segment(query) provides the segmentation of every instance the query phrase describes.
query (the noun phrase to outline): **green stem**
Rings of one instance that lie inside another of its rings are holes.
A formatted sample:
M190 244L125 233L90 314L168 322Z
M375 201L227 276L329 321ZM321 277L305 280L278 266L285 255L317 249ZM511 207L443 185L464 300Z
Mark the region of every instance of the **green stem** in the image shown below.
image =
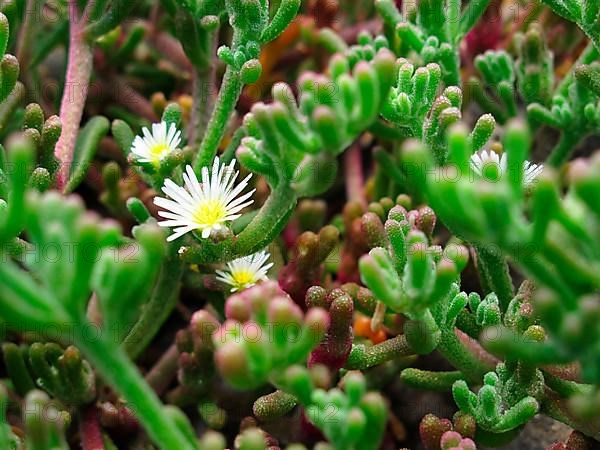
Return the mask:
M563 302L570 307L575 308L576 300L575 294L567 283L552 270L548 262L538 257L538 255L529 255L522 250L528 247L514 248L509 254L514 262L524 271L527 276L540 283L554 290L557 294L561 296Z
M448 38L451 43L454 47L459 39L459 30L461 6L461 0L449 0L447 3L447 10L446 25Z
M296 397L281 390L276 391L260 397L254 402L253 409L255 417L262 421L272 421L286 414L298 404Z
M431 371L414 368L407 368L402 371L400 377L403 382L408 385L415 388L443 392L450 391L455 381L465 378L461 371Z
M254 218L238 236L233 245L234 254L239 256L251 254L263 248L281 231L293 209L296 204L297 196L291 187L284 185L273 188L269 197L258 213Z
M6 127L14 112L25 97L25 87L21 82L17 81L13 90L9 95L0 105L0 134L4 134Z
M583 51L578 59L573 65L573 67L563 79L558 86L555 92L564 96L568 96L568 89L574 76L574 71L573 69L583 64L589 64L596 60L598 56L600 50L597 50L593 43L589 43Z
M446 61L445 68L450 72L446 77L446 86L457 86L462 87L462 84L460 68L460 58L458 46L453 45L453 54Z
M143 351L154 337L171 313L177 301L180 283L183 272L183 264L175 255L165 261L162 268L151 298L144 307L138 320L125 338L122 345L127 354L134 359Z
M479 246L477 247L478 263L486 281L489 287L498 297L502 311L506 311L508 305L514 296L514 288L506 260L502 255Z
M600 51L600 33L599 33L592 35L593 34L588 34L588 36L592 41L597 51Z
M76 344L82 351L109 385L113 386L127 401L129 407L133 410L152 440L158 444L162 449L197 450L173 422L164 412L164 406L120 347L113 345L103 338L91 338L83 332L82 327L76 327L74 334Z
M600 27L597 26L599 21L597 17L594 23L590 25L586 26L581 23L582 22L578 23L579 26L584 32L599 53L600 51Z
M545 396L541 406L541 412L587 435L592 437L597 440L600 439L600 421L596 418L589 420L582 420L576 417L570 412L566 399L563 399L546 387L545 392Z
M23 76L27 86L32 87L32 75L29 67L31 59L32 42L35 36L34 23L37 18L35 12L37 13L40 10L41 4L40 0L27 0L25 6L26 10L19 35L17 53L17 58L21 66L24 70Z
M504 104L507 111L509 117L514 117L517 115L518 111L517 105L513 88L508 91L502 89L498 91L498 94Z
M560 395L566 398L576 395L593 395L593 386L582 384L572 381L563 379L544 371L544 378L547 386Z
M35 384L29 373L22 350L15 344L10 342L7 342L2 345L3 358L5 366L9 376L12 381L17 394L23 397L31 390L35 389Z
M213 93L213 87L216 75L217 62L215 57L218 32L218 27L212 30L199 31L198 38L192 48L199 52L199 58L189 58L194 65L193 72L193 104L188 133L188 141L192 146L196 148L200 146L205 135L210 118L211 112L213 111L215 100Z
M212 67L200 68L194 68L193 73L193 106L190 119L188 142L195 147L199 147L206 132L210 117L210 113L214 105L214 99L212 93L212 83L214 79L216 63Z
M553 262L557 266L562 268L562 273L563 277L571 286L575 287L584 283L589 284L593 290L600 288L600 275L598 272L598 265L592 263L586 259L582 258L580 253L572 248L565 247L564 242L556 239L548 238L544 244L542 251L546 259ZM585 235L581 235L579 239L585 239Z
M397 128L393 126L389 123L385 122L380 119L380 120L375 121L369 130L371 132L384 140L403 140L411 136L411 131L406 128Z
M240 127L235 131L228 144L221 156L221 161L225 164L229 164L235 156L236 152L240 145L243 138L246 137L246 132L245 127Z
M242 90L243 84L241 79L240 72L231 66L227 66L217 100L212 114L197 154L194 168L198 174L202 167L209 166L217 153L218 148L225 132L226 127L232 112L236 105Z
M489 4L491 0L471 0L467 5L464 11L460 20L459 28L462 35L466 35L477 23L485 11Z
M468 381L477 383L480 382L484 374L494 369L495 365L491 360L488 360L490 355L488 354L480 347L474 351L465 346L458 337L456 333L463 333L458 330L451 329L449 330L442 330L441 338L437 348L452 365L463 373Z
M391 0L381 0L375 3L375 7L379 15L382 19L386 25L393 29L395 28L397 24L403 20L402 15L395 3Z
M489 111L500 124L506 123L507 115L497 102L490 98L483 88L479 80L472 78L467 85L468 93L483 110Z
M580 138L577 132L570 130L572 131L563 131L559 140L555 147L553 149L547 160L547 164L557 168L561 166L568 158L574 149Z
M398 165L387 151L383 149L378 149L372 154L377 162L380 169L383 172L399 186L404 187L409 186L407 178Z
M112 0L110 9L103 14L96 20L96 15L104 9L100 7L95 8L94 11L97 14L92 14L92 8L96 2L89 2L86 11L87 15L91 14L95 17L91 17L95 21L85 28L85 35L88 40L92 41L112 30L123 21L138 2L135 0Z
M317 38L317 42L323 46L326 50L332 53L344 53L348 47L346 43L340 35L329 28L324 28L319 31Z
M399 335L381 343L368 347L354 345L347 362L344 368L352 370L364 370L371 367L393 359L404 357L404 358L413 356L413 352L407 343L405 335Z

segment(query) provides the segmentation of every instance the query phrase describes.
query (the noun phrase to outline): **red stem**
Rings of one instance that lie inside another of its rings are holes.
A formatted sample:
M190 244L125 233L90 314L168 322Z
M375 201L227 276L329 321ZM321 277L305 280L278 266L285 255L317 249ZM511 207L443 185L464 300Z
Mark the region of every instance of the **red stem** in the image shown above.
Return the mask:
M98 420L96 408L93 404L85 409L82 415L80 428L82 449L85 450L105 450L105 448Z
M179 352L175 344L172 344L153 367L145 376L146 380L159 396L163 393L173 379L178 369L178 364Z
M347 149L344 155L344 165L346 177L346 193L349 201L358 201L366 209L367 203L365 195L363 167L361 156L361 149L359 144L355 143L351 147Z
M64 90L61 102L60 117L62 124L62 132L55 148L55 155L60 162L60 166L57 178L57 189L62 190L67 183L71 165L73 161L73 154L87 96L92 69L92 47L85 39L84 35L87 13L80 19L76 0L69 0L70 36L67 69Z

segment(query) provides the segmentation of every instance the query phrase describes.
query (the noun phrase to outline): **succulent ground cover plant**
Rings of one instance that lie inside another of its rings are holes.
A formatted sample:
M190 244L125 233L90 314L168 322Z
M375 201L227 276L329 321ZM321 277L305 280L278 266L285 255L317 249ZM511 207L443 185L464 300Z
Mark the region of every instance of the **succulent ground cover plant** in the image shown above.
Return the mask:
M408 2L388 0L13 0L0 3L0 450L135 449L192 450L333 449L337 450L518 448L579 450L597 448L600 433L600 2L589 0L419 0Z

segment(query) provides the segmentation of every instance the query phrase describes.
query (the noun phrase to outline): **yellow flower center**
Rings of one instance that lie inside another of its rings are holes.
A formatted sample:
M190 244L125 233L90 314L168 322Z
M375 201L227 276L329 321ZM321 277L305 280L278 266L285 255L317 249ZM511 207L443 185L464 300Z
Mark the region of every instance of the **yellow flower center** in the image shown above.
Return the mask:
M224 204L219 200L208 200L203 202L198 206L193 214L193 218L196 223L200 225L213 226L223 221L226 216L226 209Z
M232 271L231 275L235 286L238 290L242 289L255 282L254 273L247 270L240 270L238 271Z
M152 158L156 160L159 160L162 156L168 149L168 146L164 143L157 143L157 144L151 147L150 146L149 152Z

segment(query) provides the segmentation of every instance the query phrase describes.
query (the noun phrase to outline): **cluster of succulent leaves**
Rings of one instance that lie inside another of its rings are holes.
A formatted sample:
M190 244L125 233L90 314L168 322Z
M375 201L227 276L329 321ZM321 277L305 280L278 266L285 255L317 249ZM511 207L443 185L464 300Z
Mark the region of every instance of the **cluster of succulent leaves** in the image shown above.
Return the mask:
M555 13L580 27L587 45L569 71L559 77L553 53L539 25L523 26L505 48L493 48L468 61L470 77L463 75L465 41L492 1L422 0L400 10L395 1L338 2L349 24L364 19L382 24L379 34L363 31L348 39L335 29L302 22L311 6L300 0L162 0L159 5L125 0L57 2L54 23L38 31L34 11L48 6L36 0L2 3L0 21L0 319L4 378L0 387L0 449L59 450L80 438L84 448L113 449L110 427L139 430L135 444L182 450L237 448L247 450L279 448L278 438L267 433L268 424L285 416L299 421L305 443L319 449L379 449L385 439L394 399L376 390L381 367L410 387L451 393L458 409L453 421L425 415L419 431L425 449L476 449L475 444L499 446L515 438L534 416L541 412L599 441L600 375L600 153L572 159L589 137L600 135L600 2L580 0L543 0ZM159 192L167 179L181 186L188 169L200 174L218 156L228 165L234 158L253 178L264 201L207 239L191 233L169 243L147 198ZM268 247L276 263L268 280L229 296L215 279L214 269ZM183 132L181 145L155 164L138 161L131 148L141 127L158 120ZM119 84L143 104L140 108L106 107L106 116L84 117L89 84L97 76ZM145 377L135 363L157 345L156 336L173 340L167 321L191 292L196 310ZM192 79L191 105L162 93L145 100L144 95L171 85L175 70L149 47L161 40L171 59L183 59ZM270 58L286 46L295 27L302 45L318 48L291 72L292 87L273 74ZM38 92L43 64L63 45L68 49L66 75L55 105ZM234 440L221 434L237 411L223 400L232 390L250 392L254 418L244 419ZM270 94L256 95L242 120L233 114L248 85L272 86ZM453 368L434 372L412 366L435 351ZM502 162L476 170L471 156L484 150L502 155ZM335 198L344 178L349 198L343 208L308 199L315 197ZM527 178L531 148L540 139L534 156L545 168L534 180ZM97 152L105 144L123 152L109 161ZM91 181L103 183L99 204L87 190ZM118 70L149 80L132 88ZM217 96L210 94L219 64L223 72ZM151 24L129 23L130 17L156 16ZM557 142L549 147L544 137L553 128ZM368 181L361 180L366 163L374 167ZM359 318L367 319L368 329L358 329ZM20 59L5 52L14 47Z

